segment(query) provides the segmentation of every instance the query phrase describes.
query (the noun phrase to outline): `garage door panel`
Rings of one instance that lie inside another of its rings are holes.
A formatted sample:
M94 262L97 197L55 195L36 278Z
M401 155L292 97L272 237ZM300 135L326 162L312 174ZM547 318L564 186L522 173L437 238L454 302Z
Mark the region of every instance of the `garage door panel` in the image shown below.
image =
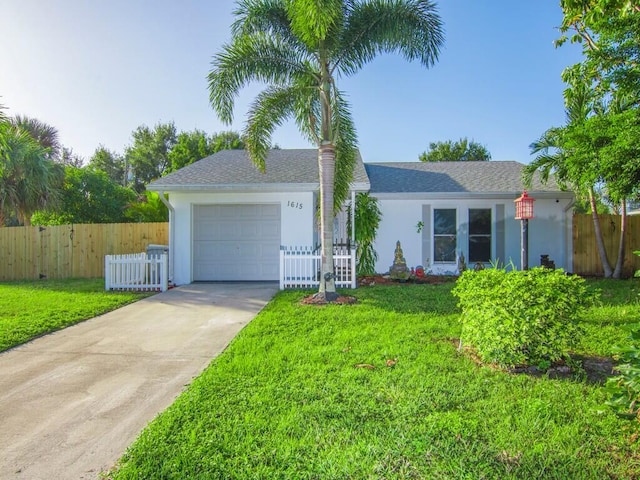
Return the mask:
M249 205L218 205L198 206L194 207L194 219L193 264L194 280L277 280L279 276L280 220L280 206L276 204L253 204Z

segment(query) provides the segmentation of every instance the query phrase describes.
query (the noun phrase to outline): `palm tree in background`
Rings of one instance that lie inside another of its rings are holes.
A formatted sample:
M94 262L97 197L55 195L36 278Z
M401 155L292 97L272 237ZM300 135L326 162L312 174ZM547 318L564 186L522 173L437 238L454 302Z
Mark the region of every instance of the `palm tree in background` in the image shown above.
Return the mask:
M289 118L293 118L302 134L319 148L318 160L320 179L320 214L322 253L321 279L319 293L327 300L335 299L333 255L333 226L334 212L347 198L356 159L357 135L344 93L337 88L336 77L352 76L380 53L399 53L409 61L418 60L426 67L434 65L444 39L441 21L432 2L427 0L240 0L236 7L231 41L214 57L208 78L211 105L225 123L232 123L234 101L242 88L254 80L267 85L250 106L244 132L245 146L252 161L264 171L273 131Z
M47 158L53 160L58 158L62 152L62 146L60 142L58 130L54 127L38 119L22 115L15 115L11 120L14 126L26 132L40 144L44 148L47 150Z
M45 148L36 141L29 132L16 126L9 120L0 121L0 226L4 226L8 217L13 213L17 217L19 224L30 225L31 215L37 210L53 206L58 201L64 176L63 168L49 159L50 149Z

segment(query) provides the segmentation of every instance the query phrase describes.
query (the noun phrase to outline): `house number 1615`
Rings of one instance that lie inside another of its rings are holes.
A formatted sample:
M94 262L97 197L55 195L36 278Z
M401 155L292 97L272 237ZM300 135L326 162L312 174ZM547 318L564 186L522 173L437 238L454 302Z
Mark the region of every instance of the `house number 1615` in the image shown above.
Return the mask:
M287 206L293 208L297 209L301 209L303 208L303 204L298 202L288 201Z

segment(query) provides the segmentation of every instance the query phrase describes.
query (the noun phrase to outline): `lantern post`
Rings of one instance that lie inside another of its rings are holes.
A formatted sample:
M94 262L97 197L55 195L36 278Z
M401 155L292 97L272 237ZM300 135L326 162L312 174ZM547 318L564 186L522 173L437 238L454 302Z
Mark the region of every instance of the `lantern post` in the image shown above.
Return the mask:
M534 198L528 196L527 192L525 189L521 196L514 201L516 209L515 220L521 220L521 270L528 270L528 223L529 219L533 218L533 204L535 200Z

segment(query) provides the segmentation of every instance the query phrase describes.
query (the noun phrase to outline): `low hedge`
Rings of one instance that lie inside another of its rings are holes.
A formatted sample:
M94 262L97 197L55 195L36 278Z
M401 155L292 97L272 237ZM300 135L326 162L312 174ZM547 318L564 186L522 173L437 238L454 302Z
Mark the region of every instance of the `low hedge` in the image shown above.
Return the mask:
M577 276L567 275L561 270L552 270L539 267L524 271L497 269L487 269L479 271L465 271L458 280L452 292L457 296L462 312L462 342L474 347L483 362L494 363L507 367L532 365L546 366L567 356L580 333L577 321L593 300L593 295L589 294L584 280Z

